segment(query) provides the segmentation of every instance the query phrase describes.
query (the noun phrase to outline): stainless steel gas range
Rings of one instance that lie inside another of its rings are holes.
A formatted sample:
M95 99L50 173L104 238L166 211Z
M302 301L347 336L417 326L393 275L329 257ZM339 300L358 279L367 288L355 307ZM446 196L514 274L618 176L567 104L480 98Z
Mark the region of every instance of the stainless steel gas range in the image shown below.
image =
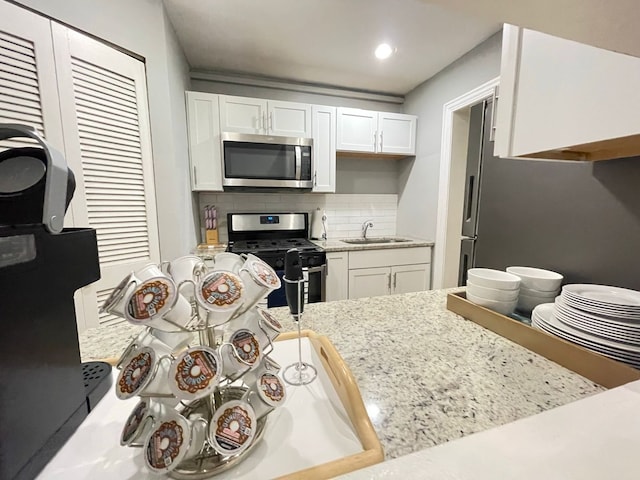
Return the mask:
M305 278L305 303L311 303L325 301L326 259L325 252L319 247L308 240L309 232L309 219L307 213L231 213L227 215L229 242L228 251L238 254L249 253L256 255L276 270L278 276L282 278L284 274L284 258L287 251L292 248L299 250ZM282 287L270 294L267 300L269 308L287 305L284 290L284 281Z

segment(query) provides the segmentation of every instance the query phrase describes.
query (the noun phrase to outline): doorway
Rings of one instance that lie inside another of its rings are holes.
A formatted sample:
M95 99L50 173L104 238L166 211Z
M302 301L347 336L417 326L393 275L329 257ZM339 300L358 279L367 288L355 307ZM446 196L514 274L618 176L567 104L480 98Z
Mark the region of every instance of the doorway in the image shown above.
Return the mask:
M471 106L495 95L499 82L499 76L463 95L452 100L444 105L438 204L433 276L434 288L447 288L457 286L458 280L464 198L470 111Z

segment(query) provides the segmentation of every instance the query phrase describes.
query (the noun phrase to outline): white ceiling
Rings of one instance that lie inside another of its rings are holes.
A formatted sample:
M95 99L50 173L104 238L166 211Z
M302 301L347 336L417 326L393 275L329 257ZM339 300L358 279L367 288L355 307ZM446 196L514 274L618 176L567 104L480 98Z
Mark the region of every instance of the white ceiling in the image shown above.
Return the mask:
M418 0L164 0L171 21L192 69L233 72L378 92L405 94L499 30L502 24L493 19L475 19L463 13L454 13ZM396 54L384 62L375 58L373 51L383 41L397 48Z
M603 48L640 57L640 2L636 0L513 0L421 0L426 4L438 4L447 9L488 21L513 24Z

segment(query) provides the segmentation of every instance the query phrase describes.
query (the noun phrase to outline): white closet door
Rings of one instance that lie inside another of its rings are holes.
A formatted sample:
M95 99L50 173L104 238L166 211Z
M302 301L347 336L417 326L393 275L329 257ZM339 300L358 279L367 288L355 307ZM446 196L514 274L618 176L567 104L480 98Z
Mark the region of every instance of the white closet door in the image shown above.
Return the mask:
M50 21L14 5L0 1L0 122L26 124L35 128L55 147L64 153L61 127L53 49L51 38ZM25 139L0 142L0 150L13 146L36 145L35 141Z
M65 134L65 147L68 162L76 174L77 190L74 199L74 218L77 226L89 226L96 229L101 271L101 280L83 289L86 323L88 327L120 321L117 317L98 313L98 308L111 291L126 274L150 262L159 262L159 248L145 73L144 63L90 38L54 23L53 28L54 47L58 76L60 103Z

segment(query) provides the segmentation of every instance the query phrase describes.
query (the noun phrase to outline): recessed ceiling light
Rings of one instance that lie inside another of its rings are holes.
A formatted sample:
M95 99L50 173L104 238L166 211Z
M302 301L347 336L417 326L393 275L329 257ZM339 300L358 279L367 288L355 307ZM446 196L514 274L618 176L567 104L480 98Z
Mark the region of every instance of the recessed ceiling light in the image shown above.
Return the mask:
M386 59L390 57L394 51L394 49L389 45L385 43L379 44L375 51L375 56L379 59Z

